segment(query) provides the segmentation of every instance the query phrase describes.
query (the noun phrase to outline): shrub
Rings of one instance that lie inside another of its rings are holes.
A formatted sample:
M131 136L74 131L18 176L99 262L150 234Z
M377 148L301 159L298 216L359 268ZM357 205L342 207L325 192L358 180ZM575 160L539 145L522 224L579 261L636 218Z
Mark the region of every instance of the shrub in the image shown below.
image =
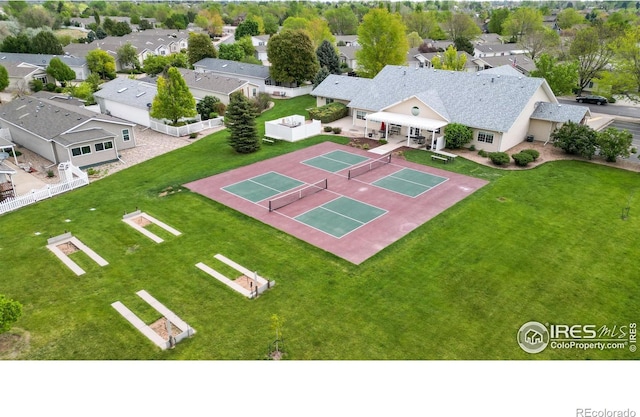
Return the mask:
M476 150L475 145L471 145L469 148L469 151L474 151Z
M330 126L325 126L324 128L324 132L332 132L333 128Z
M379 139L378 141L379 145L383 145L388 143L387 140L383 139Z
M446 147L450 149L458 149L462 147L473 140L473 133L472 129L464 125L457 123L451 123L446 126L444 130Z
M92 176L97 175L99 172L100 171L93 168L88 168L87 171L87 175Z
M15 150L17 151L11 150L8 152L11 157L17 157L22 155L22 152Z
M509 163L510 159L508 154L504 152L492 152L488 154L488 155L492 162L496 165L505 165Z
M339 127L334 127L332 130L334 134L340 134L341 132L341 128Z
M636 147L632 147L630 151L632 154L636 154L637 153L637 149Z
M269 108L270 98L269 94L265 93L259 93L257 97L255 97L252 101L257 112L259 114L268 109Z
M190 139L194 139L197 138L198 134L197 132L192 132L194 133L190 133L189 136Z
M362 145L361 149L365 150L369 150L370 148L369 144L366 144L366 143Z
M320 120L324 124L329 123L347 116L348 114L348 108L343 104L338 102L334 102L324 106L313 108L308 111L311 118L315 120Z
M216 112L211 112L209 115L209 119L213 119L219 117L219 114Z
M29 84L30 84L30 87L33 92L37 92L42 91L42 90L44 87L44 85L42 81L37 79L33 79Z
M540 154L537 150L533 149L525 149L520 152L522 153L526 153L532 156L532 161L538 160L537 159L540 155Z
M478 155L483 157L487 157L488 155L488 153L486 151L481 149L481 150L478 151Z
M535 159L533 157L530 153L522 152L511 155L514 160L517 166L526 166Z
M54 177L54 175L55 175L53 170L49 169L47 172L47 177L50 178Z
M222 116L224 115L226 110L226 106L224 103L220 102L216 103L215 103L213 107L214 112L218 113L218 115Z
M44 90L50 92L55 92L56 90L56 85L53 83L48 83L44 85Z

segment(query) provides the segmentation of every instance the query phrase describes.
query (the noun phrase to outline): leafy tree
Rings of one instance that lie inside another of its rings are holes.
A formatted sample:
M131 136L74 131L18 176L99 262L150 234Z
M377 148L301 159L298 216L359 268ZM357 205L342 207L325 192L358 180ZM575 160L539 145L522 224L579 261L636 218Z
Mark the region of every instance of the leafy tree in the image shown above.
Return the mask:
M123 22L116 22L114 26L112 35L120 37L131 33L132 31L131 27L130 26L127 22L121 21Z
M313 18L307 20L306 25L306 29L314 45L314 47L318 47L323 41L327 40L333 44L335 43L335 38L332 33L325 19L319 18Z
M210 119L211 114L217 112L218 104L222 102L217 97L211 96L206 96L196 104L196 109L202 120L206 120Z
M578 155L591 159L594 155L597 147L598 135L593 129L586 125L571 122L567 122L553 132L551 136L554 146L563 149L567 154Z
M322 83L322 81L330 75L330 73L326 66L322 66L316 74L313 80L313 88L315 88Z
M419 35L421 39L431 38L436 28L440 29L435 12L415 11L404 16L404 21L409 32L415 32Z
M588 86L591 81L598 76L601 71L608 65L613 54L613 50L610 45L608 31L601 26L593 26L579 30L569 48L569 56L578 62L578 69L579 79L578 83L580 90Z
M18 302L8 298L4 295L0 294L0 334L8 331L15 322L19 319L22 314L22 305Z
M108 17L107 16L102 24L102 28L104 29L107 34L113 36L114 34L115 26L116 22Z
M21 33L13 37L10 35L6 37L2 43L1 48L3 52L20 53L27 53L31 50L30 39L25 33Z
M435 69L439 69L457 71L464 71L467 59L466 55L463 53L458 54L458 53L454 46L450 45L444 53L442 58L437 55L432 59L432 64Z
M318 61L314 49L313 44L306 31L300 30L284 30L278 34L273 35L267 45L267 54L271 64L270 71L271 78L277 81L290 83L295 82L299 84L312 79L318 71L319 67Z
M115 59L103 50L96 49L89 51L86 57L88 69L92 72L98 74L103 79L112 79L116 77L115 71L116 67L115 63Z
M224 21L217 10L208 9L204 9L199 11L195 19L194 23L201 28L206 31L211 35L218 35L222 34L222 30L224 25Z
M579 12L572 8L566 8L557 13L557 24L560 29L568 29L578 24L585 22L585 18Z
M499 9L495 9L491 11L490 20L488 24L488 30L490 33L503 34L503 26L504 22L508 17L510 13L509 9L505 8L501 8Z
M519 7L508 16L502 24L503 30L502 34L511 37L515 42L519 42L523 36L540 29L543 25L543 17L541 12L537 9L529 7Z
M187 15L178 13L173 13L164 21L164 25L168 28L173 29L184 30L188 26L189 22Z
M137 51L135 47L131 43L127 42L126 44L116 50L117 55L116 59L120 64L121 68L131 67L136 68L139 64L139 60Z
M52 32L46 31L41 31L31 39L31 47L30 49L31 53L42 54L63 55L64 53L62 46L58 40Z
M450 14L448 19L444 23L444 28L450 39L454 40L461 37L468 39L472 39L481 34L481 30L469 15L464 13L457 13L453 14Z
M608 128L603 131L597 133L597 142L599 149L599 154L605 158L609 162L616 162L617 157L630 157L630 147L632 146L633 136L628 130L620 130L613 128Z
M576 62L570 62L558 63L556 59L548 54L544 53L535 61L536 69L531 72L529 76L536 77L545 78L550 87L555 95L561 95L570 94L577 85L578 77L578 66Z
M340 74L340 61L334 46L328 41L324 40L316 50L316 55L318 59L319 65L322 68L327 68L328 72L334 74Z
M243 22L236 28L234 36L235 40L238 40L245 36L256 36L260 34L258 24L255 20L248 19Z
M371 79L387 65L405 65L408 48L408 43L405 32L405 27L399 15L390 13L385 9L372 9L364 16L363 21L358 30L358 40L362 48L355 53L359 67L359 74Z
M105 31L101 26L96 28L95 33L96 37L100 40L106 38L108 35L106 31Z
M338 35L353 35L357 33L358 19L357 17L349 5L343 4L341 6L328 9L324 14L324 18L326 19L332 33Z
M416 48L420 46L423 42L423 38L421 38L417 32L412 32L407 35L407 39L409 47L410 48Z
M217 52L209 36L203 33L195 33L191 32L189 35L188 47L187 52L190 66L204 58L217 58Z
M640 27L637 26L629 29L613 43L613 55L611 61L616 71L604 72L604 77L600 75L598 85L603 85L608 84L611 94L619 94L624 95L633 100L640 101Z
M51 59L46 70L47 74L51 75L53 78L61 83L62 87L66 87L66 82L76 79L76 73L65 63L58 57L55 57Z
M472 141L473 137L473 132L471 128L462 124L456 123L451 123L446 126L444 130L445 136L445 143L447 148L452 149L457 149L462 147L466 144Z
M150 113L151 117L158 119L168 119L175 125L181 117L194 117L197 113L195 100L179 70L174 67L170 67L167 72L167 77L162 76L158 77L157 84L157 93L153 101Z
M231 44L227 44L221 43L219 47L218 55L220 59L223 59L237 61L241 61L245 56L245 52L242 46L235 43Z
M265 34L273 35L274 34L278 32L279 28L279 23L278 18L273 15L270 13L266 13L263 17L264 26L264 30Z
M7 69L4 66L0 65L0 91L4 91L9 85L10 81L9 82L9 77Z
M245 57L253 57L255 53L255 47L254 47L250 36L245 36L239 40L235 42L235 43L243 48Z
M150 29L153 29L153 25L146 19L141 19L139 24L138 27L139 30L142 31Z
M54 23L54 18L52 14L47 10L43 7L39 5L32 5L27 9L22 12L18 17L19 22L25 27L30 28L37 28L52 27Z
M540 26L522 35L519 42L528 52L529 57L533 60L541 53L560 44L560 36L553 30L544 26Z
M225 114L225 124L230 132L229 143L234 150L239 153L246 154L254 152L260 149L260 142L258 139L258 133L255 119L256 117L255 108L248 98L244 96L241 92L236 92L230 95L230 101Z

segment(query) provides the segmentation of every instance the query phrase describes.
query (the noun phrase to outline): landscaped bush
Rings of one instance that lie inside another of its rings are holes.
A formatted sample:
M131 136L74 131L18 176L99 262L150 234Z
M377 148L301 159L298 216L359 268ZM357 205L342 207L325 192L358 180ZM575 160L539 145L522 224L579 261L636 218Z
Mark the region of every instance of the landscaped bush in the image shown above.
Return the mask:
M324 132L332 132L333 128L330 126L325 126L324 128Z
M332 130L334 134L340 134L341 132L341 128L339 127L334 127Z
M387 144L388 143L386 139L379 139L378 142L381 145Z
M265 93L259 93L257 97L254 99L252 101L255 107L257 114L261 113L269 108L270 98L269 94Z
M529 163L534 161L534 160L533 156L529 153L522 151L522 152L511 155L517 165L520 166L527 166Z
M540 155L540 154L537 150L533 149L525 149L520 152L522 153L526 153L532 156L534 162Z
M636 154L637 153L637 149L636 147L632 147L630 151L632 154Z
M462 147L473 140L473 132L471 128L462 124L458 123L451 123L446 126L444 130L446 147L450 149L458 149Z
M222 116L224 115L226 110L226 106L224 103L220 102L213 104L213 109L218 115Z
M509 164L510 160L509 156L507 153L503 152L493 152L488 154L488 155L492 162L496 165L504 165Z
M481 149L481 150L478 151L478 155L483 157L487 157L488 155L488 153L486 151Z
M319 120L323 123L329 123L347 116L348 114L348 108L342 103L335 102L323 106L314 108L309 110L309 114L310 118L315 120Z
M50 92L55 92L56 90L56 84L52 83L48 83L44 85L44 90Z
M469 150L469 151L473 151L472 152L476 150L475 145L470 145Z
M42 90L44 87L44 85L42 81L37 79L33 79L30 83L29 82L30 88L33 92L37 92L42 91Z

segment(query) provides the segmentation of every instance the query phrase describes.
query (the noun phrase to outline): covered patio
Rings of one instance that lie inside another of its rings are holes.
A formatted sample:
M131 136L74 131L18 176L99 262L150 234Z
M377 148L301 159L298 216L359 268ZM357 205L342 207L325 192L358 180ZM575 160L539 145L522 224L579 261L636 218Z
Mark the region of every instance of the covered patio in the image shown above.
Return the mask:
M392 135L406 136L406 146L411 146L412 141L419 146L423 145L428 149L438 150L445 147L443 136L435 136L440 134L440 129L449 123L442 120L424 118L411 115L388 112L378 112L366 115L365 128L365 135L371 130L374 132L380 133L382 138L388 138ZM380 129L371 128L368 122L376 122L381 123ZM403 127L407 129L404 134L402 131Z

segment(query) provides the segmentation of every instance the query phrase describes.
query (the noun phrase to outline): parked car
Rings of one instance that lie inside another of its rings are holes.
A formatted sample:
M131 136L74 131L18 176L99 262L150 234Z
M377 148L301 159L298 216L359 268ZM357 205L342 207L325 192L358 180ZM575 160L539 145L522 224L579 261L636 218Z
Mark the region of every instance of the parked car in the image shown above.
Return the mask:
M576 97L576 101L580 103L587 103L601 105L607 104L608 100L605 97L596 95L588 95L586 96L580 96Z

